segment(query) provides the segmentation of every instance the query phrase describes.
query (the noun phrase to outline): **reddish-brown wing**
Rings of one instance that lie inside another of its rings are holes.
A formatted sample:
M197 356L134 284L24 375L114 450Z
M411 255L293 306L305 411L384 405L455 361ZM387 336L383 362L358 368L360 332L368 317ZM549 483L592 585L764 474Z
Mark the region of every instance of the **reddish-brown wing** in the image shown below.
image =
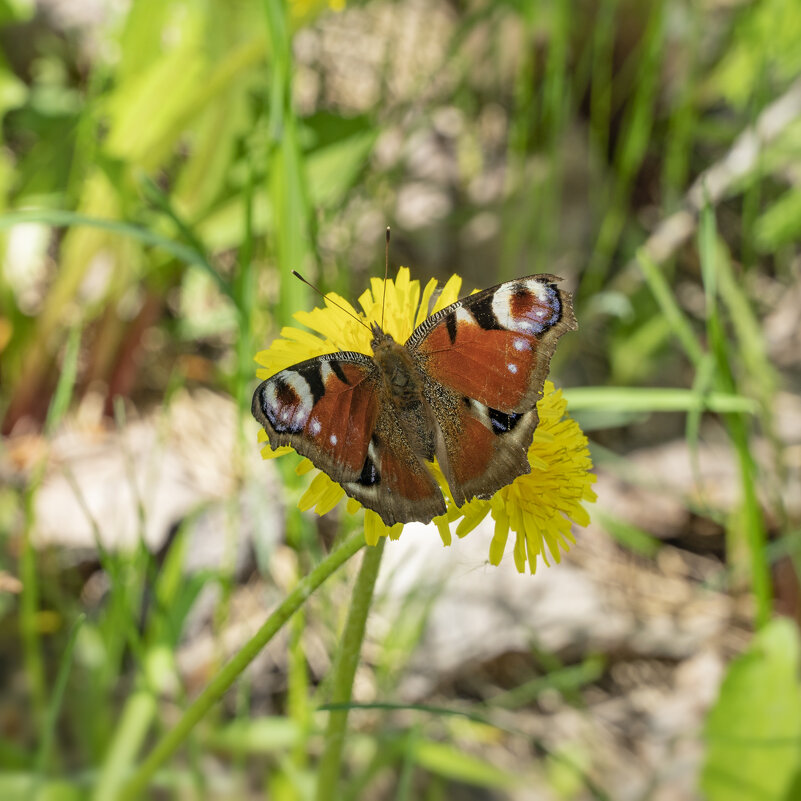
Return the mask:
M564 331L577 328L570 295L556 287L557 278L550 275L536 275L508 282L460 300L425 320L414 332L405 345L428 380L426 396L444 436L438 457L457 505L475 496L489 496L530 469L525 455L538 422L536 410L556 342Z
M415 330L406 344L425 373L438 383L465 397L477 400L490 408L509 413L523 413L534 407L540 396L556 341L565 331L577 328L570 295L556 287L557 278L550 275L535 275L508 282L475 294L457 302L428 318Z
M347 494L378 513L387 525L415 520L427 522L445 511L444 499L438 485L408 442L391 406L390 399L383 394L377 364L365 354L342 352L317 357L285 369L260 384L253 396L252 413L265 429L273 450L282 445L289 445L343 486Z
M385 524L392 525L397 522L430 522L432 518L446 511L445 501L439 486L425 465L422 455L416 452L407 439L389 398L385 398L380 405L375 432L371 440L364 468L357 481L343 483L343 487L348 494L379 514Z
M351 352L342 352L316 357L281 371L260 384L253 396L252 413L265 429L272 449L288 444L338 482L357 480L364 469L370 440L374 431L378 414L378 396L377 367L367 355Z

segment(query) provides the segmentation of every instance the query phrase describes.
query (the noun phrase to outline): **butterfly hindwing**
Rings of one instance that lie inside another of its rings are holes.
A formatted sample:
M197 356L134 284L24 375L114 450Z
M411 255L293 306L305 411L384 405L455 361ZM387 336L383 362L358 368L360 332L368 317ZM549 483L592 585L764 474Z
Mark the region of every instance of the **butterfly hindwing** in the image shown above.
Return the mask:
M400 425L394 408L389 402L382 406L370 444L364 470L358 480L344 483L343 487L349 495L379 514L386 525L414 520L426 522L446 511L445 503L439 486L427 468L420 454L415 452Z
M442 394L438 393L439 397L431 404L443 435L438 459L448 483L455 503L461 505L474 497L489 497L521 475L531 472L526 453L539 419L536 407L525 413L506 414L466 397L454 397L452 403L441 404Z

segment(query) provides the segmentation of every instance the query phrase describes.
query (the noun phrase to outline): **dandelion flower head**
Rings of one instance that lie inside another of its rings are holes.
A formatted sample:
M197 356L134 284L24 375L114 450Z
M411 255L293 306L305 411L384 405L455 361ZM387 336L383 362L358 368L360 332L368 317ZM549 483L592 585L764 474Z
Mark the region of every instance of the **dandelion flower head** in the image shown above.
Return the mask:
M461 538L474 529L489 514L496 524L488 558L498 565L506 548L510 531L514 533L513 555L517 569L535 571L539 557L548 565L548 554L557 562L574 541L570 523L587 526L590 518L582 503L594 501L592 465L587 440L578 424L566 414L567 402L548 380L538 406L539 422L527 455L532 470L501 489L489 500L474 499L460 507L453 505L444 476L434 463L433 470L447 501L447 512L434 520L445 546L451 543L451 525L456 523L456 535ZM395 279L371 279L371 287L358 298L361 314L345 299L331 292L326 296L325 307L295 313L294 318L309 331L291 326L283 328L278 339L256 355L258 377L264 379L301 361L342 349L372 355L370 331L335 305L343 307L367 324L381 323L383 310L383 329L398 342L404 342L425 318L459 299L462 279L453 274L435 297L438 283L432 278L421 291L420 281L411 280L408 268L400 268ZM313 509L318 515L326 514L346 498L344 490L305 458L297 467L298 474L317 472L298 504L302 510ZM382 536L398 539L404 524L387 527L375 511L365 510L364 528L367 544L375 545ZM277 457L292 451L288 446L272 451L267 443L261 453L264 458ZM346 511L355 515L361 504L348 497ZM266 431L259 430L259 442L267 442Z

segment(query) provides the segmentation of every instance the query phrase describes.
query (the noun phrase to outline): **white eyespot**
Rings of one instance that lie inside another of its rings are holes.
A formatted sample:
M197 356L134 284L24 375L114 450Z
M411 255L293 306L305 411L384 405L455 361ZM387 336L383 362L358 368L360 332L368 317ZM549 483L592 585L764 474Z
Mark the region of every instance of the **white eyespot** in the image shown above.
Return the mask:
M281 411L280 416L280 420L281 418L282 422L287 422L290 418L291 414L290 409L286 408Z
M322 425L316 417L312 417L310 421L309 426L311 433L315 436L320 433Z
M372 439L371 440L368 446L368 456L373 463L377 464L379 460L378 455L377 449Z
M507 363L507 369L508 369L510 373L515 374L517 373L518 369L517 365L513 363L509 363L508 365Z
M329 439L331 445L336 445L338 441L337 436L333 434L332 434Z
M547 285L535 279L526 282L526 288L535 295L536 298L541 302L546 302L548 298L548 290Z
M522 338L514 339L513 347L518 351L522 351L529 350L530 346L528 342Z
M463 307L460 307L456 309L454 316L457 323L463 323L469 325L475 325L476 321L471 312L467 309Z

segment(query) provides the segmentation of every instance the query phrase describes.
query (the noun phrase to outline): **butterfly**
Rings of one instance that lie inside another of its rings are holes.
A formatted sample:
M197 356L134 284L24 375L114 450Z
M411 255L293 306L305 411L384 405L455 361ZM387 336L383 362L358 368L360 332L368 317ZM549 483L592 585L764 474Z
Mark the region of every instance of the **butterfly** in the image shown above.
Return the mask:
M531 469L526 455L538 423L537 408L555 345L565 331L577 328L570 294L556 286L561 279L545 273L505 282L457 301L425 319L402 345L375 323L371 325L373 356L349 351L321 355L282 370L256 387L251 412L265 430L272 450L287 444L342 486L347 494L378 514L386 525L416 521L427 522L447 511L441 488L426 465L436 458L457 507L474 497L487 498Z

